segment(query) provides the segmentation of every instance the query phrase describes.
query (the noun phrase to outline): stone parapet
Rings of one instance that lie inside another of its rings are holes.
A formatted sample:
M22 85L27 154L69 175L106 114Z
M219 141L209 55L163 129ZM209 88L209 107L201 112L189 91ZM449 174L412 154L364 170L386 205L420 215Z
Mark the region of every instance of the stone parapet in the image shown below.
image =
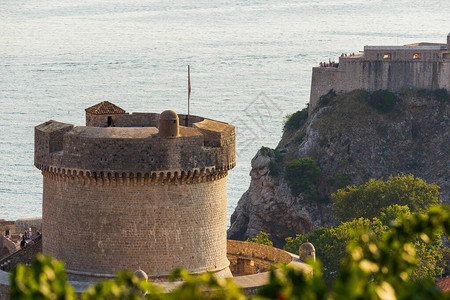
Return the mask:
M156 127L104 127L76 126L53 121L49 121L35 127L35 166L44 171L67 175L83 176L97 178L152 178L153 182L157 178L187 179L193 177L225 172L235 166L235 128L229 124L197 117L190 117L199 122L191 123L191 127L180 126L180 133L178 138L170 139L160 137ZM184 122L184 118L180 118L180 123Z

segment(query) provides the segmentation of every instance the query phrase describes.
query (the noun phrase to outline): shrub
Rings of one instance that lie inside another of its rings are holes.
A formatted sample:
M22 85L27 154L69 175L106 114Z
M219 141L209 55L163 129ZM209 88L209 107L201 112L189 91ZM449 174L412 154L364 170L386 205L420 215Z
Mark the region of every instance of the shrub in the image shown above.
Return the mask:
M290 115L287 115L284 120L283 132L287 130L291 130L299 128L306 122L308 115L308 110L309 109L305 108L300 111L298 111Z
M262 155L271 157L273 152L273 150L272 149L268 147L263 146L260 148L260 152Z
M266 233L267 232L260 231L255 238L249 239L251 238L247 238L246 242L251 242L255 243L269 246L273 246L273 242L269 239L270 234Z
M450 96L446 89L442 88L440 89L434 90L433 93L434 98L439 101L448 101L450 100Z
M309 158L299 158L287 164L286 168L285 177L289 182L290 189L293 195L297 195L301 192L305 192L311 189L311 185L315 184L321 176L321 170L319 166L315 164L313 160Z
M337 189L345 187L350 183L350 179L349 176L341 171L338 171L334 176L334 188Z
M214 299L242 300L249 299L381 299L450 299L450 295L443 292L435 286L433 281L421 278L413 281L413 273L420 264L416 257L413 243L419 239L425 244L430 245L439 233L450 234L450 213L448 208L435 207L423 215L412 215L401 217L399 221L380 238L367 232L367 228L360 228L354 235L354 239L347 247L348 254L341 263L333 284L328 287L325 285L320 262L313 263L313 274L305 274L304 269L282 266L278 272L274 267L270 272L268 284L259 291L257 296L246 296L236 283L229 279L218 278L211 273L193 275L179 267L169 275L169 281L183 280L170 291L165 291L144 279L138 279L134 273L120 273L116 279L94 284L81 295L81 299ZM10 299L75 299L74 289L67 283L62 264L38 255L29 267L20 264L10 277L11 286ZM335 242L335 234L326 244Z
M331 101L335 99L337 95L335 91L332 88L327 94L323 95L319 98L318 107L323 107L328 105Z
M342 221L348 221L358 217L371 218L376 217L382 209L394 204L407 205L412 212L421 212L426 209L431 205L438 204L441 202L438 197L440 193L438 185L427 183L421 179L410 174L406 175L402 174L395 176L390 176L386 181L371 179L364 184L357 186L348 186L344 189L341 189L331 195L334 199L334 212L336 217Z
M269 166L269 175L273 177L279 175L280 169L279 165L278 164L275 160L271 160Z
M373 92L368 99L368 103L380 113L387 113L391 111L393 109L397 102L398 98L395 94L387 90L380 90Z

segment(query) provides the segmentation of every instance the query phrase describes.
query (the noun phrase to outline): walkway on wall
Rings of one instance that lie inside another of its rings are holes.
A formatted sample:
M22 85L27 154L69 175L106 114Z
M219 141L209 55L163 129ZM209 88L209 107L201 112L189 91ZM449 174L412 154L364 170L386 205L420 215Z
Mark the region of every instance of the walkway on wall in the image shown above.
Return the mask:
M9 271L13 269L19 262L25 263L29 263L32 255L26 255L39 252L42 247L42 235L37 233L31 237L31 241L25 248L20 248L20 244L16 246L16 251L5 256L0 259L0 270Z

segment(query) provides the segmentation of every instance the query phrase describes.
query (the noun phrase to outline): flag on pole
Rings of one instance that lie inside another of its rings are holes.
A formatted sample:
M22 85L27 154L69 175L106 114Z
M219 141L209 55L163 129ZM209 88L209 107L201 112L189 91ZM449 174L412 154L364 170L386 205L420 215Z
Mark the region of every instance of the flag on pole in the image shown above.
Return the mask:
M190 72L190 67L188 64L188 100L190 99L191 91L191 87Z
M185 120L185 126L187 127L189 123L188 118L189 120L190 112L190 101L191 89L190 72L190 65L188 65L188 112L187 116Z

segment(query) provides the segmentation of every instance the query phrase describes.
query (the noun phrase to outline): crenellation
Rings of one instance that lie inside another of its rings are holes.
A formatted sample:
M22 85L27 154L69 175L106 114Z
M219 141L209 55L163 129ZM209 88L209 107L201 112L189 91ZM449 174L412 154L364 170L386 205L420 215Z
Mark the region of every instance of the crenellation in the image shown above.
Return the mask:
M170 111L159 114L129 114L108 101L86 109L86 126L76 126L53 121L35 126L35 164L42 172L44 180L43 207L43 252L64 261L70 278L89 280L100 277L108 278L121 269L135 270L141 267L152 279L167 276L171 270L180 265L192 272L211 270L222 276L231 276L226 252L226 178L228 171L235 166L235 129L232 125L203 118L190 116L186 125L186 118ZM50 145L58 151L50 151Z

